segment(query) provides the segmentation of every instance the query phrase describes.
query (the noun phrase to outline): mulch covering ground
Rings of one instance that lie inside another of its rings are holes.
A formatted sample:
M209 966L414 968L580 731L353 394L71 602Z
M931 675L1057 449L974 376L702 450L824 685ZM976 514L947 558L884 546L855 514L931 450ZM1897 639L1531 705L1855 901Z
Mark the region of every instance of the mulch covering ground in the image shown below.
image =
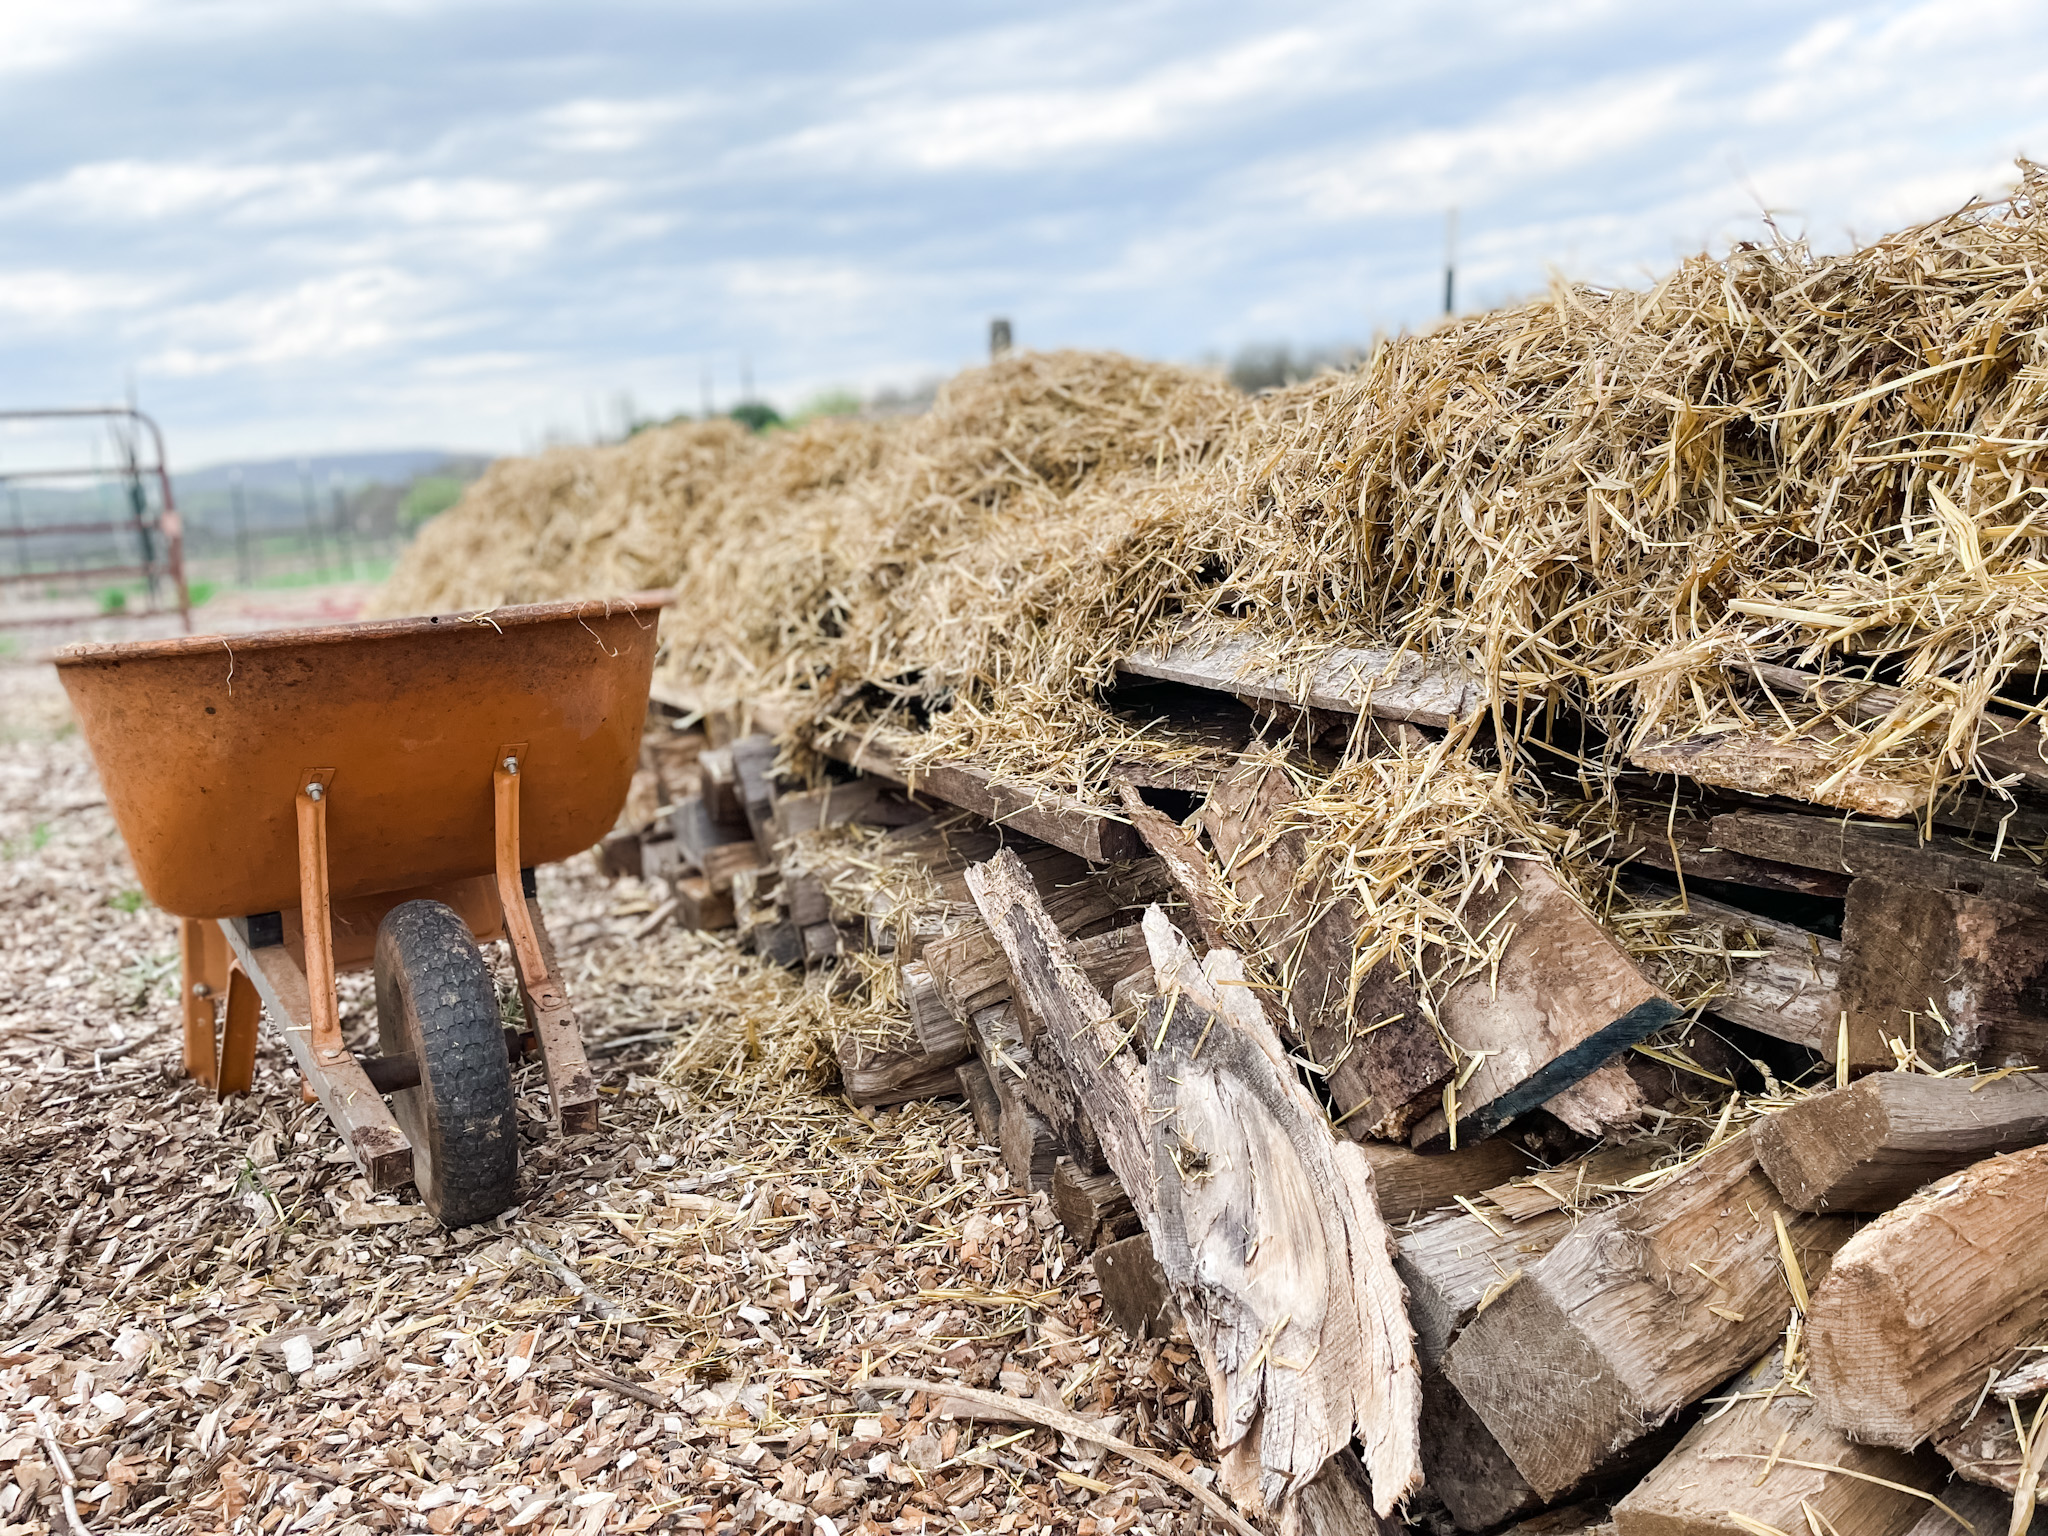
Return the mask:
M957 1107L930 1103L868 1117L812 1087L802 1062L800 983L739 954L727 939L671 931L636 940L650 902L632 883L606 884L586 860L542 871L541 888L606 1095L602 1131L562 1141L546 1122L537 1067L521 1071L522 1205L489 1226L444 1233L411 1196L372 1194L270 1039L251 1095L221 1104L178 1071L176 923L143 901L87 757L49 674L11 668L0 677L0 1274L0 1531L579 1531L1193 1531L1208 1523L1187 1494L1091 1445L1027 1426L947 1419L925 1395L871 1394L861 1382L889 1374L964 1383L1061 1404L1205 1477L1208 1409L1192 1354L1176 1342L1134 1343L1101 1320L1094 1278L1039 1197L1021 1198ZM344 979L344 1027L373 1030L367 977Z

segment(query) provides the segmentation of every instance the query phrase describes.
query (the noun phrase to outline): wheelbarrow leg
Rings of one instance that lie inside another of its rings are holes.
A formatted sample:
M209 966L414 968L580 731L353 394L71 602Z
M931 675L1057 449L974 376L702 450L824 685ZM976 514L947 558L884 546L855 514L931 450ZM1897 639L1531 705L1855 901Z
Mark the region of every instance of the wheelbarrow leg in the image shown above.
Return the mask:
M340 1028L335 980L326 837L326 792L335 771L330 767L304 770L296 799L301 897L300 906L313 1053L322 1063L332 1063L348 1055Z
M217 1094L221 1098L249 1092L253 1084L253 1072L262 1003L254 983L238 961L229 968L226 991L225 1018L221 1036Z
M296 801L305 965L303 970L283 944L252 945L246 920L224 919L214 926L235 963L233 974L222 976L228 991L226 1042L216 1074L222 1092L247 1091L252 1076L255 1035L260 1012L267 1007L312 1095L319 1101L373 1188L388 1191L413 1180L413 1147L359 1061L344 1047L335 992L324 807L334 774L332 769L311 769L300 775Z
M212 1087L217 1079L215 998L225 985L228 968L228 951L214 923L184 918L180 931L181 975L181 1011L183 1031L183 1064L188 1075L204 1086Z
M553 957L537 907L524 893L519 848L519 766L524 744L501 747L494 777L496 882L528 1025L540 1049L558 1124L564 1135L597 1130L599 1100L566 992L554 975Z

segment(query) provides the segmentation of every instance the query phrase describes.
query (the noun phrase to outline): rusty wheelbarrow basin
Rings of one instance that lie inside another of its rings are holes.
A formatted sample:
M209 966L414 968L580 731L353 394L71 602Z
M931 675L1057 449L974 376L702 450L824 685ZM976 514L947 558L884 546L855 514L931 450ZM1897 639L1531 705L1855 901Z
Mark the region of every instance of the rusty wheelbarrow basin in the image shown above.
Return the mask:
M145 892L181 920L186 1070L225 1095L251 1087L258 1020L266 1011L375 1188L415 1182L429 1208L449 1226L487 1219L515 1201L517 1139L509 1056L540 1054L556 1119L566 1132L595 1129L598 1099L527 873L594 846L616 821L637 764L663 592L626 597L266 633L71 647L56 662ZM342 1041L333 973L353 963L375 967L380 1054L358 1059ZM527 1029L506 1031L478 943L504 936L512 952Z
M492 770L508 746L524 746L519 839L528 864L557 861L597 844L618 816L635 769L663 593L603 602L555 603L320 628L71 647L56 662L144 890L161 909L191 919L233 917L297 906L300 888L294 797L309 770L332 769L327 805L329 887L337 899L423 887L493 870Z

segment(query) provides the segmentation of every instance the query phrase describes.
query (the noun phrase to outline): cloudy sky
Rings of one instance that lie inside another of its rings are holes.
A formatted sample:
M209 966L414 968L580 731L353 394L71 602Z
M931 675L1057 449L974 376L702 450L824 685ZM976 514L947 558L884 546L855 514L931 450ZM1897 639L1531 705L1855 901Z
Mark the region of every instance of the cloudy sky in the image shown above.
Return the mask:
M508 451L609 421L621 391L661 414L737 399L743 369L784 407L831 386L909 385L982 356L990 315L1012 316L1021 345L1103 347L1190 361L1255 342L1336 343L1430 321L1439 305L1445 208L1461 209L1461 300L1491 304L1540 289L1549 274L1639 283L1694 251L1757 234L1761 210L1832 248L2005 187L2014 153L2048 154L2048 8L2001 0L1883 4L1436 0L1431 4L997 3L486 3L482 0L0 0L0 406L139 398L165 422L177 461L411 445Z

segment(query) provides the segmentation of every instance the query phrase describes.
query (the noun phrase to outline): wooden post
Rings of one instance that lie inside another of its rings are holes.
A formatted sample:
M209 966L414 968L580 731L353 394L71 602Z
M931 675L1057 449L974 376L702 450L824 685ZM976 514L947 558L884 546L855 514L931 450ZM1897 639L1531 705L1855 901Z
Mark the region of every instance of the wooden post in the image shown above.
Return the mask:
M1930 1187L1864 1229L1842 1249L1829 1276L1814 1292L1807 1332L1814 1394L1826 1423L1868 1443L1907 1448L1930 1435L1974 1399L1992 1367L2017 1345L2036 1340L2048 1325L2048 1265L2041 1264L2038 1235L2048 1200L2048 1145L1983 1161Z
M1790 1212L1758 1167L1752 1136L1743 1131L1626 1204L1587 1216L1465 1327L1445 1356L1447 1374L1540 1495L1551 1500L1613 1462L1646 1433L1760 1355L1785 1328L1794 1301L1781 1260L1776 1218L1786 1219L1788 1237L1809 1284L1852 1229L1848 1220Z
M2048 1142L2048 1083L2032 1073L1990 1082L1937 1078L1915 1073L1886 1072L1869 1075L1848 1088L1808 1098L1762 1119L1755 1131L1762 1167L1789 1204L1804 1211L1886 1211L1923 1186L1997 1153Z
M1419 1377L1385 1229L1372 1202L1370 1170L1356 1147L1332 1138L1323 1111L1302 1086L1233 953L1219 949L1200 965L1156 907L1146 912L1145 930L1161 990L1136 1034L1118 1028L1106 999L1083 978L1017 859L1006 852L968 872L970 891L1010 961L1019 997L1040 1014L1046 1064L1067 1077L1152 1240L1210 1376L1226 1484L1283 1513L1332 1458L1360 1440L1377 1511L1384 1516L1418 1484Z
M1782 1347L1729 1384L1724 1395L1740 1399L1694 1426L1671 1453L1612 1510L1617 1536L1756 1536L1761 1530L1855 1532L1859 1536L1900 1536L1917 1523L1928 1504L1914 1491L1931 1492L1943 1485L1948 1467L1928 1450L1914 1455L1854 1443L1822 1423L1811 1398L1785 1386ZM1809 1510L1823 1523L1811 1524Z

